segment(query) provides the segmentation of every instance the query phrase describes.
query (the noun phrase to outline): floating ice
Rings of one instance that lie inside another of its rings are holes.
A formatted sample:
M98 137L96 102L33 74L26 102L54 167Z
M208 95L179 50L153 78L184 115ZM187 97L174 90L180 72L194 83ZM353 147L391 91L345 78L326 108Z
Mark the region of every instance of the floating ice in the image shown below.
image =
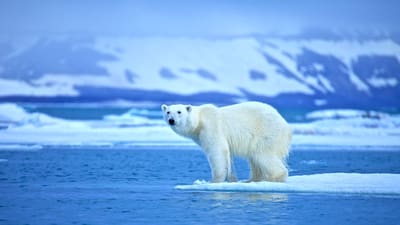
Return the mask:
M310 165L325 165L326 163L322 161L312 160L304 160L300 161L301 164Z
M67 121L57 118L52 117L45 114L39 113L30 113L26 111L21 107L15 104L9 103L0 104L0 125L3 127L17 127L30 126L37 127L42 126L59 124L63 123L65 124L67 123L71 125L76 124L71 121Z
M20 144L1 144L0 147L0 151L7 151L11 150L16 151L35 151L39 150L43 148L43 146L39 145Z
M23 119L28 116L28 113L23 109L15 104L7 103L2 103L4 104L0 104L0 121L4 122L8 121L10 122L14 122L14 123Z
M391 194L400 195L400 174L369 174L347 173L327 173L325 174L303 175L289 177L286 183L264 182L240 183L210 183L203 181L196 181L191 185L179 185L175 186L176 189L183 190L219 191L252 192L289 192L312 193L337 193L372 194Z
M352 110L354 109L335 109L333 110L319 110L311 112L306 115L306 118L311 119L330 119L351 118L371 118L378 119L382 118L389 117L389 115L385 113L374 111Z
M177 135L157 116L158 112L142 110L138 107L120 115L110 115L101 120L82 121L57 118L40 113L29 113L16 104L0 104L0 145L42 145L83 146L148 146L152 145L159 146L196 146L193 142ZM363 147L368 146L393 147L398 150L400 146L400 116L389 115L379 119L365 118L322 119L307 123L299 123L291 124L293 131L293 145L298 146L332 146Z
M322 110L310 113L307 117L310 119L318 119L308 123L295 123L291 124L294 133L293 142L299 145L309 144L318 145L323 145L328 142L334 145L369 146L400 146L400 115L391 115L379 112L354 110Z
M122 126L144 125L163 125L166 123L160 119L161 117L161 112L156 112L148 110L139 110L134 108L125 113L121 115L110 115L104 116L104 120L110 122L114 123L115 125ZM155 117L158 119L151 119L147 117Z

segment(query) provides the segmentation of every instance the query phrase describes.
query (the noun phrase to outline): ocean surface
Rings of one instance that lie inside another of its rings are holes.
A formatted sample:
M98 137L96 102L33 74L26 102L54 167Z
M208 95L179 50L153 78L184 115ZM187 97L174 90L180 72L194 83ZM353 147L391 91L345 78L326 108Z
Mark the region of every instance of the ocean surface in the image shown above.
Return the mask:
M124 104L117 106L104 105L24 104L2 104L0 110L0 224L10 225L29 224L200 224L324 224L331 225L346 224L383 225L400 224L400 190L395 181L387 179L386 174L393 174L399 180L400 168L399 115L382 114L377 118L352 117L359 111L345 112L344 119L338 111L321 112L324 117L314 123L308 116L311 110L303 109L282 109L281 113L294 126L294 142L288 162L291 176L328 174L328 181L340 180L334 174L353 174L355 179L364 178L346 184L350 189L360 187L360 182L365 182L365 193L338 191L334 193L321 192L324 188L323 180L313 180L318 185L314 192L305 192L282 189L278 191L253 191L249 190L235 191L180 190L176 187L210 180L210 169L205 156L200 148L174 134L161 119L160 104L140 105L133 106ZM235 158L236 172L240 180L247 180L250 172L246 160ZM382 191L380 183L372 185L371 178L363 179L371 174L389 185L389 192ZM333 119L329 116L333 113L337 115Z
M186 191L174 189L176 185L191 184L198 179L210 180L210 170L204 154L196 147L150 146L126 148L60 147L53 146L40 149L0 150L0 224L329 224L382 224L387 225L400 223L400 195L374 194L340 194L280 192L236 192ZM400 152L380 148L364 150L339 149L331 150L299 148L294 148L289 158L290 175L301 175L338 172L351 173L400 173ZM249 169L244 160L235 159L236 171L240 180L248 179Z

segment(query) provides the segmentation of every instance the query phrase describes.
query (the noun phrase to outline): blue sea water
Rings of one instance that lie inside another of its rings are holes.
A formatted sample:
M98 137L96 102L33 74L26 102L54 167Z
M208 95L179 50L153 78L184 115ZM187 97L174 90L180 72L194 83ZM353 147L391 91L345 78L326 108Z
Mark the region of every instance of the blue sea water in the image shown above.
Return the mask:
M191 184L197 179L210 179L210 171L205 156L198 148L168 147L134 147L130 149L106 148L90 148L84 147L70 148L53 146L33 151L0 150L0 224L329 224L382 224L387 225L400 223L400 195L299 193L272 193L181 191L173 188L179 184ZM338 149L327 151L316 149L298 149L294 148L289 160L290 174L295 175L338 172L375 173L400 173L400 151L386 151L378 148L366 151L360 150ZM249 171L248 166L244 160L236 159L235 164L239 179L247 179Z
M107 147L69 146L37 146L31 149L25 146L0 149L0 224L241 224L386 224L400 224L400 195L368 194L344 194L277 192L229 192L185 191L174 189L176 185L191 184L196 180L210 180L210 171L206 158L199 148L184 146L152 146L150 142L140 147L113 145ZM350 149L343 147L321 147L293 146L293 150L289 158L290 175L301 175L342 172L347 173L400 173L400 149L382 149L378 147ZM120 115L132 109L130 107L47 105L34 105L23 105L27 111L43 113L58 118L78 120L101 120L108 114ZM130 112L136 116L143 116L150 119L160 119L161 115L158 104L144 108L140 107ZM309 109L283 111L285 118L292 122L306 121L305 116ZM235 166L239 179L248 179L249 169L245 160L235 159Z

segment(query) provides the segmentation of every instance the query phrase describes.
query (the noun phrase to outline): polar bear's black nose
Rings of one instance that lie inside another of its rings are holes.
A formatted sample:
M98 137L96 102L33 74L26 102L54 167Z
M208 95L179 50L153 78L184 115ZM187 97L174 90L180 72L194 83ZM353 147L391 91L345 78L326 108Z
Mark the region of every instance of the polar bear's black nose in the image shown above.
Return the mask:
M171 119L168 120L168 121L170 125L174 125L175 124L175 120L171 118Z

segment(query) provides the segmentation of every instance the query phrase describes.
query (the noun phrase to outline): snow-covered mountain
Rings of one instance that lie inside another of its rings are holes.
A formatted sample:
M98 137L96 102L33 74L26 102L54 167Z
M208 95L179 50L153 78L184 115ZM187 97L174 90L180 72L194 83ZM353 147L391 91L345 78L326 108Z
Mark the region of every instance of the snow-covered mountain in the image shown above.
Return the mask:
M0 42L0 101L78 102L109 101L120 99L136 101L179 102L203 102L228 103L249 100L257 100L266 101L278 106L335 107L400 107L400 43L389 37L379 38L297 38L244 36L227 38L143 37L107 37L85 38L68 37L46 38L2 38Z

